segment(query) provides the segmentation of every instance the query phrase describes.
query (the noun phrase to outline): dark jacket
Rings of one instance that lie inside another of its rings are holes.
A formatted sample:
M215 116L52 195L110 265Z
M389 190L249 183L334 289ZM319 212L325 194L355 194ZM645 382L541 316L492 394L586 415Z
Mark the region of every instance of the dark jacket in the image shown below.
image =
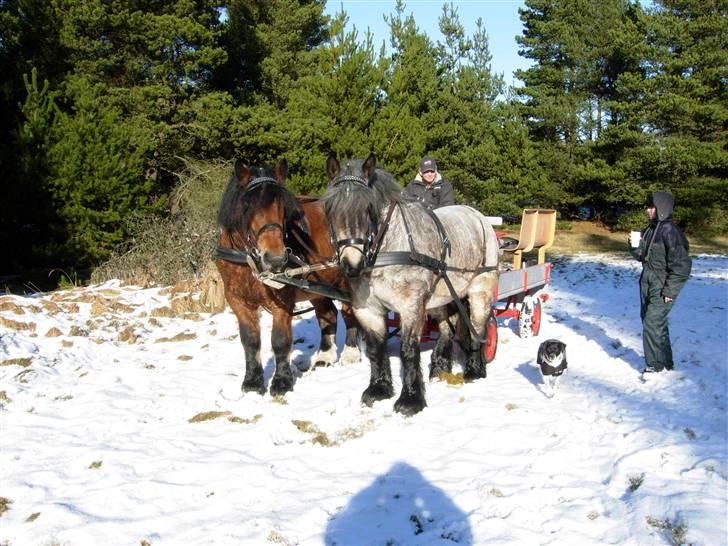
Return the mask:
M452 184L438 173L435 179L431 185L427 186L419 175L406 186L402 193L406 196L421 201L427 207L432 209L455 204L454 192Z
M689 255L689 244L683 233L672 221L674 201L671 195L665 192L655 192L652 197L656 210L656 217L642 233L642 238L638 247L631 250L632 255L643 263L643 271L640 280L640 287L643 298L668 297L675 299L686 282L690 274L692 261Z

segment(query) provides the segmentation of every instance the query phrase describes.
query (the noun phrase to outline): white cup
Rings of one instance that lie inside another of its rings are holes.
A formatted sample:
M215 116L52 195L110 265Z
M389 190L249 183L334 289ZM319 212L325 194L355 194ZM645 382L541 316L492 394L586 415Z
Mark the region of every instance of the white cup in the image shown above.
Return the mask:
M641 237L641 232L639 231L631 231L630 234L629 241L630 239L630 244L632 248L636 248L639 246Z

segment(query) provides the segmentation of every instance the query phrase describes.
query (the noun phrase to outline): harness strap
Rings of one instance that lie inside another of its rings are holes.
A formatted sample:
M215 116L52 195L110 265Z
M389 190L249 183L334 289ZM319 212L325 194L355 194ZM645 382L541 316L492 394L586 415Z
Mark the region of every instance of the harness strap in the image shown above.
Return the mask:
M440 237L441 245L441 260L444 262L447 256L451 256L451 245L446 231L441 221L432 209L426 208L427 211L434 222L438 231Z
M379 248L381 241L387 230L395 207L397 203L395 201L391 201L384 219L383 223L381 223L370 248L369 255L367 259L367 264L370 266L376 262L379 252Z
M400 265L419 265L436 272L476 273L477 274L497 270L498 266L483 266L473 269L468 269L450 266L446 266L443 261L438 260L427 255L415 252L401 251L378 253L376 261L370 268Z
M468 328L472 337L472 339L481 344L486 343L486 339L480 337L475 330L467 310L455 291L449 278L447 275L442 275L442 279L444 280L453 300L456 305L461 318Z
M324 256L315 251L304 239L298 231L294 229L295 230L291 230L291 233L296 240L303 248L306 252L317 259L327 261L331 260L333 258Z
M475 330L466 308L457 294L446 272L471 272L477 274L497 270L497 266L482 266L474 270L455 267L449 267L442 261L420 253L403 251L393 251L379 254L376 262L373 267L400 265L418 265L434 271L438 273L440 278L444 281L457 308L462 321L468 328L473 339L479 343L486 343L485 339L480 337Z
M407 221L406 216L404 211L400 206L400 211L402 216L402 220L404 225L410 249L410 252L413 256L417 254L415 248L411 230Z
M256 239L260 237L264 232L272 229L276 229L280 231L285 235L285 231L283 226L279 223L267 223L259 229L255 235Z
M312 281L296 277L290 277L283 273L282 274L270 275L268 279L292 286L303 291L338 300L349 303L351 302L351 294L330 284Z
M241 264L248 265L249 252L239 250L235 248L228 248L217 246L215 254L216 258L222 259L229 262Z

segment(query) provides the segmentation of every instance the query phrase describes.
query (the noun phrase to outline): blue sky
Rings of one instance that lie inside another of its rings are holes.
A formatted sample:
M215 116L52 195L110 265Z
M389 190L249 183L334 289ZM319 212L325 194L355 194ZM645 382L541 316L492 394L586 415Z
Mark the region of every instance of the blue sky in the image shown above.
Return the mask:
M438 21L444 3L453 3L468 34L472 36L476 28L476 20L481 17L489 37L493 70L504 74L506 83L513 84L513 70L520 68L527 68L531 63L517 54L518 47L514 37L521 34L523 27L518 15L518 8L523 6L523 0L455 0L448 2L441 0L406 0L405 14L413 14L418 27L434 41L442 39L438 26ZM332 15L344 9L349 17L349 26L356 26L361 39L368 28L372 30L377 48L384 41L389 44L389 31L382 15L394 13L395 0L329 0L325 11L327 15Z

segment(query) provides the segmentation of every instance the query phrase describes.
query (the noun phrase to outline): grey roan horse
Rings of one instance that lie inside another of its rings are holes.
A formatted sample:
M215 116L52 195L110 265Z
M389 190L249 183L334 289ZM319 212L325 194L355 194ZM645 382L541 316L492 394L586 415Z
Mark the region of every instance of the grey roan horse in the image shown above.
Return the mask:
M401 394L393 409L406 415L413 415L426 407L425 390L420 363L419 337L428 313L439 321L440 337L432 354L430 379L452 369L453 334L447 322L447 304L455 299L468 298L473 335L462 336L461 345L466 354L463 378L471 380L487 376L482 348L486 322L490 316L492 299L498 283L498 242L492 227L482 214L468 206L453 206L437 209L434 215L417 202L411 201L401 195L401 189L392 175L376 168L376 158L372 154L365 161L353 160L342 167L333 155L327 159L328 189L324 197L327 220L335 242L341 267L349 280L354 312L365 335L367 355L371 365L370 383L362 395L362 403L368 406L394 395L391 370L386 345L387 340L386 315L389 310L400 314L400 355L403 369Z

